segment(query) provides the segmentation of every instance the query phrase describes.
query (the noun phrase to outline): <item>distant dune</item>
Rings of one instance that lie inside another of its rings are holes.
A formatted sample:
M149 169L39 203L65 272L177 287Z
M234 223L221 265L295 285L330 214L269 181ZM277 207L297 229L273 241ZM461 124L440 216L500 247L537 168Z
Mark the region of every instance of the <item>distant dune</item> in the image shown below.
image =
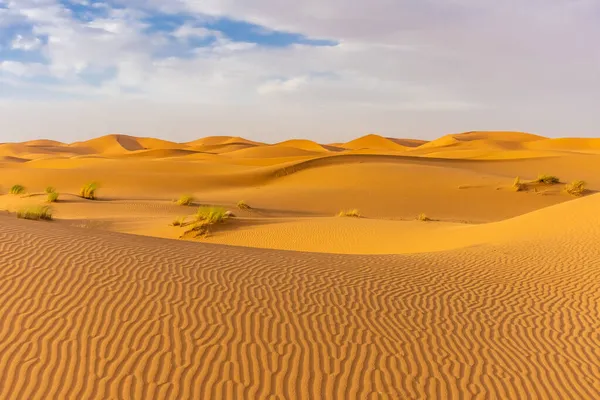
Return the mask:
M469 132L449 135L430 142L369 135L344 143L324 145L300 138L270 145L232 136L213 136L185 143L115 134L71 144L45 140L0 144L0 363L0 399L301 399L551 398L566 399L597 399L600 386L600 248L600 139L551 139L522 132ZM52 209L53 221L28 221L15 216L42 206ZM98 184L96 201L79 197L81 186L92 181ZM223 221L211 224L197 215L208 206L213 217L229 212ZM585 181L583 193L567 193L567 183ZM537 182L540 173L555 176L559 182ZM58 192L58 202L47 203L49 186ZM9 194L14 184L24 187L21 193ZM176 204L182 196L189 197L189 205Z
M394 141L375 134L370 134L354 140L341 145L342 148L357 150L362 149L385 150L398 151L402 151L406 149L406 147L397 143Z

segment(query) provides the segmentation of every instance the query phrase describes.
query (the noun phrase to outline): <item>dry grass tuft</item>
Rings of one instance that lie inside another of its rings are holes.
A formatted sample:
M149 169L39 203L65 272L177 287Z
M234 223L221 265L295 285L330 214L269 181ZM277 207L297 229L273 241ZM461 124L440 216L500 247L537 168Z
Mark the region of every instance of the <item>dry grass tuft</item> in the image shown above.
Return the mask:
M55 192L48 192L47 197L47 201L48 203L52 203L57 202L59 197L59 193Z
M237 208L241 210L248 210L252 208L243 200L240 200L237 204Z
M342 210L336 215L339 217L348 217L361 218L362 216L358 209L352 209L350 210Z
M422 213L417 216L417 220L424 222L427 222L432 221L426 214Z
M30 208L22 209L17 212L17 218L33 220L52 220L52 211L51 207L47 206L39 206Z
M56 189L54 187L50 186L48 186L47 188L46 186L45 193L47 193L48 194L56 192Z
M226 209L222 207L212 206L202 206L197 210L196 217L197 221L202 221L210 225L224 222L230 217L230 213Z
M542 174L540 174L537 179L533 181L535 183L539 183L549 185L557 184L561 182L560 181L558 177L550 175Z
M182 206L187 206L192 205L195 199L194 198L192 195L182 195L176 202L177 205Z
M517 176L514 181L512 187L514 191L518 192L523 190L527 187L526 186L525 184L521 182L520 177Z
M585 182L580 180L577 180L565 185L565 192L573 196L579 197L584 195L586 191L585 185L586 186Z
M12 186L9 191L10 194L17 195L24 194L25 192L25 187L17 184Z
M85 199L94 200L96 199L96 192L98 188L98 187L97 183L92 182L85 185L80 189L80 196Z

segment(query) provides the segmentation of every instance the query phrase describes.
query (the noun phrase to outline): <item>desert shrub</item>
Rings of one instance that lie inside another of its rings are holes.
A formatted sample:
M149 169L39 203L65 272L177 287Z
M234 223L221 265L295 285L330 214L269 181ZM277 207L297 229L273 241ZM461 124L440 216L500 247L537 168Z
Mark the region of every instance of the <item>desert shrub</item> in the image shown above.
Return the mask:
M198 222L203 222L210 225L221 223L227 220L231 214L225 209L221 207L211 206L203 206L198 209L196 214L196 218Z
M52 211L51 207L47 206L39 206L30 208L22 209L17 212L17 218L33 220L52 220Z
M556 184L560 182L559 178L555 176L543 174L540 174L536 180L534 180L534 183L541 183L549 185Z
M172 226L184 226L185 224L186 217L178 217L174 219L172 223Z
M48 192L47 197L47 202L50 203L57 202L59 197L59 193L55 192Z
M91 200L95 200L96 198L96 192L98 188L98 187L97 183L93 182L85 185L80 189L80 196L83 198Z
M9 193L15 195L24 194L25 192L25 187L17 184L18 185L14 185L10 188Z
M191 195L182 195L176 202L177 205L183 206L187 206L191 205L194 201L194 197Z
M586 190L584 181L578 180L579 181L574 181L570 183L565 186L565 191L569 194L577 197L582 196L585 192Z
M47 193L48 194L56 192L56 189L54 187L50 186L48 186L47 188L46 186L45 193Z
M427 222L432 220L426 215L427 214L422 213L417 216L417 220L424 222Z
M237 203L237 208L241 210L247 210L252 208L243 200L242 200Z
M517 176L514 181L512 186L513 190L518 192L524 190L525 188L525 184L521 182L520 177Z
M356 209L351 209L349 210L342 210L336 215L339 217L353 217L358 218L362 217L361 213Z

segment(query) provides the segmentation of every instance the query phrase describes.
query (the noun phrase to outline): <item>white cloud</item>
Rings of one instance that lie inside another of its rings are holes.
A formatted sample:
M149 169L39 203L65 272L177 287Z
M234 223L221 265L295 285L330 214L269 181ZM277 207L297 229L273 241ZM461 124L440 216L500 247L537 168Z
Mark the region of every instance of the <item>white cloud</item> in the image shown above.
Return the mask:
M17 35L10 46L14 49L29 51L38 49L41 47L42 43L40 39L36 37L25 37L22 35Z
M528 2L479 0L371 0L307 0L293 3L276 0L170 0L120 0L124 8L104 8L105 14L85 22L76 19L55 0L8 0L8 10L0 9L0 29L9 20L27 19L33 26L33 35L12 42L24 47L32 38L47 37L47 44L39 42L31 50L40 49L48 64L0 63L0 69L13 77L52 76L63 84L39 88L95 97L97 102L88 106L109 108L110 101L127 100L119 106L135 114L143 107L155 110L150 104L163 104L165 112L151 116L158 127L157 119L200 122L212 132L220 130L251 129L262 133L272 117L281 135L301 134L300 128L348 136L378 130L389 135L401 134L437 136L442 133L464 129L521 129L559 135L570 120L574 129L590 134L600 128L593 105L600 103L600 56L595 39L600 35L600 27L594 17L600 10L600 4L592 0L533 0ZM282 48L233 41L220 32L202 26L208 19L221 16L256 23L263 34L283 30L340 43L335 46L296 45ZM169 32L148 30L143 18L148 10L193 13L195 19ZM184 58L174 52L173 37L181 47L194 38L214 38L210 45L187 52ZM100 82L88 83L84 75L101 71L115 71ZM215 110L223 119L195 115L192 107ZM188 135L198 135L193 123L189 122ZM236 115L235 121L227 117L225 109ZM127 123L126 127L135 130L135 124ZM179 110L189 110L187 118Z

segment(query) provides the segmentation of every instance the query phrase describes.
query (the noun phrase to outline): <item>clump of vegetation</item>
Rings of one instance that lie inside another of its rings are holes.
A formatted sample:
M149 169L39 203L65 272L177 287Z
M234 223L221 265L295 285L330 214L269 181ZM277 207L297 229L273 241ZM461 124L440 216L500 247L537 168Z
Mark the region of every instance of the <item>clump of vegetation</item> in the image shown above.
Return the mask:
M172 226L180 227L185 225L186 217L178 217L174 219L172 223Z
M549 185L557 184L561 182L560 181L558 177L550 175L542 174L541 173L535 181L534 179L534 183L539 183Z
M352 209L350 210L342 210L336 215L339 217L351 217L358 218L362 217L361 213L356 209Z
M25 187L21 185L17 184L15 185L14 185L10 188L9 193L15 195L24 194L25 192Z
M177 205L182 206L187 206L192 205L194 201L194 197L191 195L182 195L176 202Z
M85 185L80 189L80 196L85 199L94 200L98 197L96 197L96 192L98 188L98 187L97 183L93 182Z
M32 220L52 220L52 211L51 207L47 206L39 206L30 208L22 209L17 212L17 218Z
M196 216L196 221L193 225L192 228L185 232L184 236L188 234L193 233L197 237L203 235L205 236L209 234L210 228L214 225L224 222L233 215L228 211L221 207L211 206L203 206L198 209Z
M241 210L248 210L252 208L243 200L242 200L237 203L237 208Z
M50 186L48 186L47 188L46 186L45 193L47 193L48 194L56 192L56 189L54 187Z
M47 197L47 201L48 203L52 203L57 202L59 197L59 193L54 191L55 192L48 192Z
M427 222L432 221L426 214L422 213L417 216L417 220L424 222Z
M521 182L520 177L517 176L514 181L512 186L513 190L518 192L524 190L525 188L525 184Z
M201 221L211 225L224 222L229 218L230 214L227 210L222 207L212 206L203 206L198 209L196 216L197 221Z
M573 196L578 196L576 197L582 196L585 192L586 190L585 185L586 185L584 181L578 180L570 183L565 186L565 191L569 194Z

